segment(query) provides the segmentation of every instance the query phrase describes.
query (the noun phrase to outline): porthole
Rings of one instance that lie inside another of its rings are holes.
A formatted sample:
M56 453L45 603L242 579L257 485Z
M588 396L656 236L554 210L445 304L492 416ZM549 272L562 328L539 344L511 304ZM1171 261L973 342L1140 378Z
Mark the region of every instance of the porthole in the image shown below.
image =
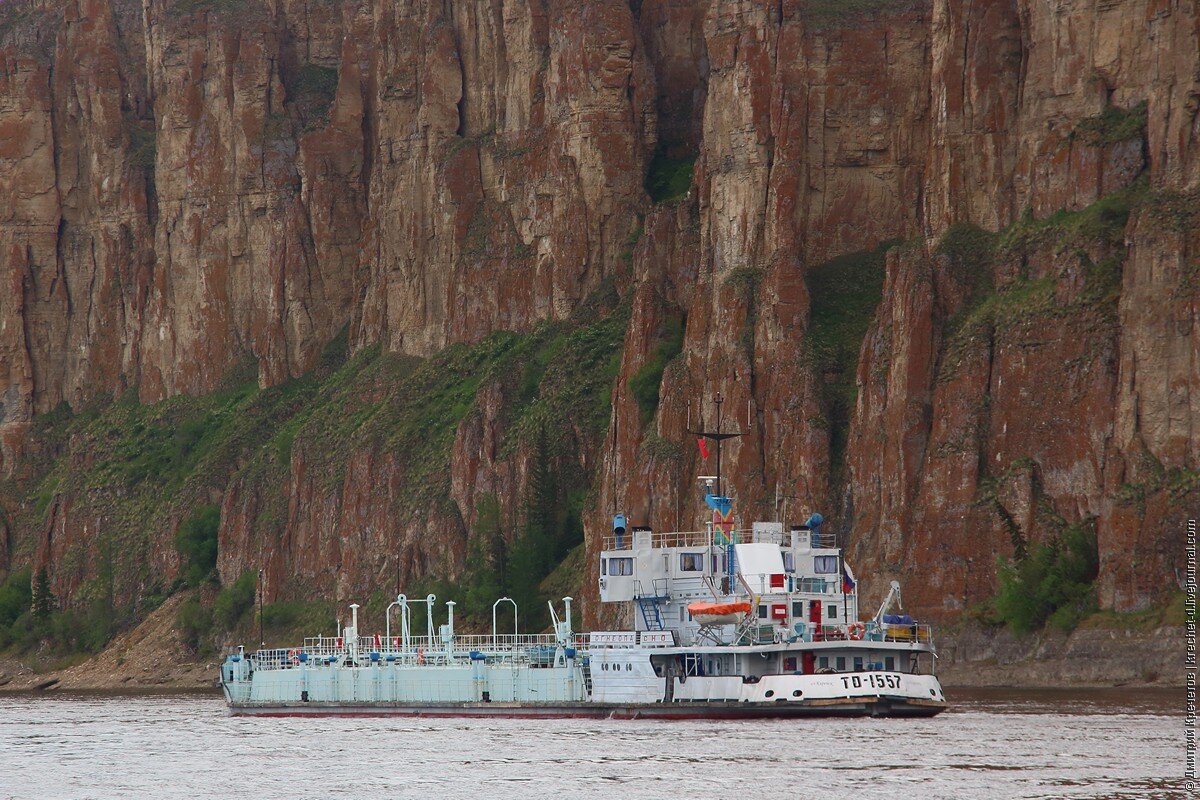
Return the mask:
M625 666L626 671L631 671L632 669L632 664L628 662Z
M765 697L770 698L774 696L774 691L772 690L767 690L765 693Z
M931 697L936 697L936 693L934 689L930 689L930 693Z
M803 693L801 690L795 690L792 692L792 696L797 698L802 697Z

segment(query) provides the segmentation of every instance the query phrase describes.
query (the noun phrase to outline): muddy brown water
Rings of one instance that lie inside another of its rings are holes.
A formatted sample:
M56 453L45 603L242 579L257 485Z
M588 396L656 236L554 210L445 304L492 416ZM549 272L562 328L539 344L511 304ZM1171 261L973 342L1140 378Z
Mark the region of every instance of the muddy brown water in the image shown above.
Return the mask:
M0 798L332 798L610 798L614 800L641 798L1194 798L1184 779L1183 690L949 690L953 710L930 720L820 719L762 722L340 718L231 718L219 697L208 695L25 695L0 697Z

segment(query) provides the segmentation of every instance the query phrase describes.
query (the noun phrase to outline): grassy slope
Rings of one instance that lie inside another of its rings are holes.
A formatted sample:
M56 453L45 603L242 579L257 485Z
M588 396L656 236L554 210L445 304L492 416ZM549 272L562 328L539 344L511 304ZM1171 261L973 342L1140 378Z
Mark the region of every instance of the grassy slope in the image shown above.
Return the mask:
M233 479L258 479L266 497L258 524L260 535L281 524L286 503L281 488L293 447L304 446L314 472L336 487L352 454L367 446L403 453L413 491L405 494L405 506L449 504L449 457L457 424L475 409L479 388L496 381L505 384L507 434L501 453L508 456L543 427L553 454L575 454L583 439L602 436L608 422L611 390L630 313L608 287L568 321L543 325L528 334L497 332L475 345L453 345L427 361L388 353L371 346L347 358L344 334L329 344L316 370L282 385L259 390L253 363L233 372L218 391L202 397L178 397L149 406L138 403L133 394L77 413L64 406L36 420L31 438L44 454L29 461L14 479L0 483L16 544L7 573L33 562L41 532L60 503L70 502L72 518L103 520L50 569L55 576L65 571L84 579L69 604L83 613L103 603L116 618L112 633L144 616L181 585L145 569L153 552L194 509L217 501ZM267 620L274 628L289 629L324 610L283 604ZM576 485L589 486L591 475L571 475Z

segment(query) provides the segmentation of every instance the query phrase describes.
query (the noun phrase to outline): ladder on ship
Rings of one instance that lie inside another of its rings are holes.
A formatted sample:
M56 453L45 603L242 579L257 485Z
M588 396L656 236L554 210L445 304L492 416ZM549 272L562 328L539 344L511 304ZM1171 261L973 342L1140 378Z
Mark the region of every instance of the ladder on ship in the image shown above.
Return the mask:
M590 658L586 656L582 659L582 665L581 670L583 678L585 699L590 699L592 694L592 678L590 664Z
M666 585L666 579L655 579L653 583L653 594L648 594L644 591L640 581L635 581L635 598L641 613L646 630L659 631L664 630L664 623L659 603L667 598Z

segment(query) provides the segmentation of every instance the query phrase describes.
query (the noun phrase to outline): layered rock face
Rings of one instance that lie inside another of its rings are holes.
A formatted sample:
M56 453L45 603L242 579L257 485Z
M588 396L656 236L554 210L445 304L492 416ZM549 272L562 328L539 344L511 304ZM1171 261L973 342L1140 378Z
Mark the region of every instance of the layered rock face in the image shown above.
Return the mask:
M1200 347L1195 210L1200 191L1200 44L1196 3L1182 0L863 0L859 2L726 0L385 2L311 3L222 0L17 0L0 8L0 197L0 270L0 469L13 483L5 498L3 564L44 563L63 598L96 572L95 558L72 559L110 519L82 487L48 491L45 515L25 493L45 460L72 449L34 424L65 402L76 410L133 391L143 403L214 392L232 371L252 361L260 387L282 385L317 367L326 344L345 328L350 349L428 358L449 346L573 317L589 298L615 285L629 310L608 435L577 423L565 454L597 488L585 523L592 555L615 507L658 529L696 527L702 502L691 477L706 471L686 430L714 422L713 395L722 393L724 422L747 433L726 445L724 466L743 516L798 516L820 508L877 587L907 577L908 600L921 611L955 613L991 595L997 558L1079 523L1097 526L1102 606L1125 610L1160 601L1182 564L1183 521L1200 513ZM447 500L414 512L404 496L405 457L382 438L329 455L304 426L275 472L247 472L245 456L154 518L149 559L166 576L179 568L170 540L191 501L222 504L221 575L265 564L278 590L342 596L388 585L398 562L406 578L461 570L478 493L499 493L515 525L533 450L499 446L516 400L511 384L489 378L453 426ZM828 302L811 281L832 259L900 240L883 267L882 300L839 364L822 357ZM653 201L644 187L664 166L695 162L687 194ZM656 406L638 393L673 325L683 326L682 352L662 369Z

